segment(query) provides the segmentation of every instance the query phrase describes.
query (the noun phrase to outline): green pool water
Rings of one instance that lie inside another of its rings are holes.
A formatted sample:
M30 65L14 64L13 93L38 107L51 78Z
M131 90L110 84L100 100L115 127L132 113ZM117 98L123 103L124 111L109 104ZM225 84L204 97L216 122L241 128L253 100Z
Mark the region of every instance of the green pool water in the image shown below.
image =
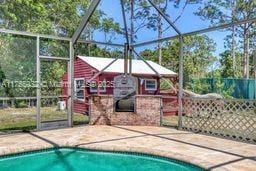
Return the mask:
M52 149L9 156L0 157L0 171L88 171L102 171L100 170L109 171L150 171L148 170L157 171L166 171L170 170L177 171L193 171L202 170L201 168L185 163L178 161L148 155L131 153L125 153L107 152L86 150L82 149L64 148L58 149Z

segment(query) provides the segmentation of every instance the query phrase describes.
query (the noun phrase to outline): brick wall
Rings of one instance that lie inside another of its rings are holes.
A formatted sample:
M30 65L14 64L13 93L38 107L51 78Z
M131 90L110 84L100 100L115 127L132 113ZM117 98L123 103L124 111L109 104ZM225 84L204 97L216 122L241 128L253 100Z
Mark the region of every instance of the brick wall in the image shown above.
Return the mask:
M100 96L91 96L90 101L90 124L95 125L129 125L152 126L159 126L160 124L160 114L161 100L161 96L141 95L136 96L136 111L134 112L114 112L113 101L113 96L111 95L107 96L102 95Z

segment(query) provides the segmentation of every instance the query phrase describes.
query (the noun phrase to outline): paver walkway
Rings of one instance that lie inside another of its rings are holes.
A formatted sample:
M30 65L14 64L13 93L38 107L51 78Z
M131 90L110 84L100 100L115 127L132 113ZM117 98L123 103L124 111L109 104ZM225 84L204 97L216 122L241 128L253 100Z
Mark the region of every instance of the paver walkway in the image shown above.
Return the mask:
M51 147L58 146L71 146L95 149L142 152L145 153L154 154L186 161L203 167L208 169L217 170L237 170L256 171L256 145L233 141L220 138L187 132L169 128L161 127L133 126L82 126L84 127L79 127L46 131L4 135L0 135L0 155Z

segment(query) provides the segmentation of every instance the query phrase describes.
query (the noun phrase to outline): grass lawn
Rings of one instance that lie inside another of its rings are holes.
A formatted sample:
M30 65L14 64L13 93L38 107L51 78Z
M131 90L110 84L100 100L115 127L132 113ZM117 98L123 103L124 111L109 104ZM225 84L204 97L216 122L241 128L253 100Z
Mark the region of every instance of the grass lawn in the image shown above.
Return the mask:
M0 132L4 132L20 130L32 130L36 128L36 108L9 108L5 109L0 109ZM57 107L42 107L41 110L42 121L56 120L61 119L66 119L67 115L66 116L66 112L60 111L56 111ZM172 115L174 116L164 116L163 119L163 125L176 127L178 124L178 116ZM74 125L79 125L88 124L89 120L88 116L80 114L74 113Z
M36 127L36 108L8 108L6 109L0 109L0 132L5 132L19 130L28 130L35 129ZM41 108L41 111L42 121L56 120L61 119L66 119L67 117L66 112L60 111L56 111L57 107L43 107L45 108ZM74 116L74 125L87 124L89 121L88 116L80 114L75 113Z

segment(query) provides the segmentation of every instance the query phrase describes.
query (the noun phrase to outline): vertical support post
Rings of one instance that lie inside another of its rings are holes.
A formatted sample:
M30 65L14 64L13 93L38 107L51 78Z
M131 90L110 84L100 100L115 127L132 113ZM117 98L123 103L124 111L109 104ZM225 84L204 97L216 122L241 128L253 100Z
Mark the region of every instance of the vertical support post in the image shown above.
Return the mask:
M131 5L131 14L130 18L131 22L131 27L130 30L131 28L130 39L130 45L133 45L134 43L134 22L133 24L134 20L134 0L132 0L130 1Z
M133 47L133 46L128 47L130 48L129 51L129 74L132 75L132 65L133 53L133 49L132 51Z
M253 52L253 62L254 66L253 64L254 77L255 81L254 79L254 88L255 86L254 90L255 88L254 95L255 100L256 98L256 48Z
M128 54L129 48L129 47L128 43L125 43L124 54L124 72L126 76L128 72L128 60L129 52Z
M74 73L74 54L75 56L73 44L70 40L70 46L69 50L70 52L69 56L70 58L68 68L68 126L71 127L73 126L73 108L74 92L74 75L73 77Z
M183 97L183 38L181 35L179 38L180 47L179 52L179 85L178 102L179 107L178 112L178 129L182 129L182 122L183 106L183 101L182 103Z
M129 54L129 73L131 76L132 72L132 66L133 52L134 36L134 22L133 24L134 20L134 0L131 0L131 19L130 17L131 21L131 28L130 39Z
M253 68L254 78L256 82L256 48L253 52ZM256 87L255 88L256 90ZM256 91L255 92L256 94ZM256 97L256 96L255 95L255 97Z
M39 59L40 53L40 38L41 37L37 36L36 41L36 71L37 87L37 95L36 93L37 99L37 118L36 116L37 120L37 130L40 130L41 128L41 110L40 112L41 104L41 76L40 57Z

